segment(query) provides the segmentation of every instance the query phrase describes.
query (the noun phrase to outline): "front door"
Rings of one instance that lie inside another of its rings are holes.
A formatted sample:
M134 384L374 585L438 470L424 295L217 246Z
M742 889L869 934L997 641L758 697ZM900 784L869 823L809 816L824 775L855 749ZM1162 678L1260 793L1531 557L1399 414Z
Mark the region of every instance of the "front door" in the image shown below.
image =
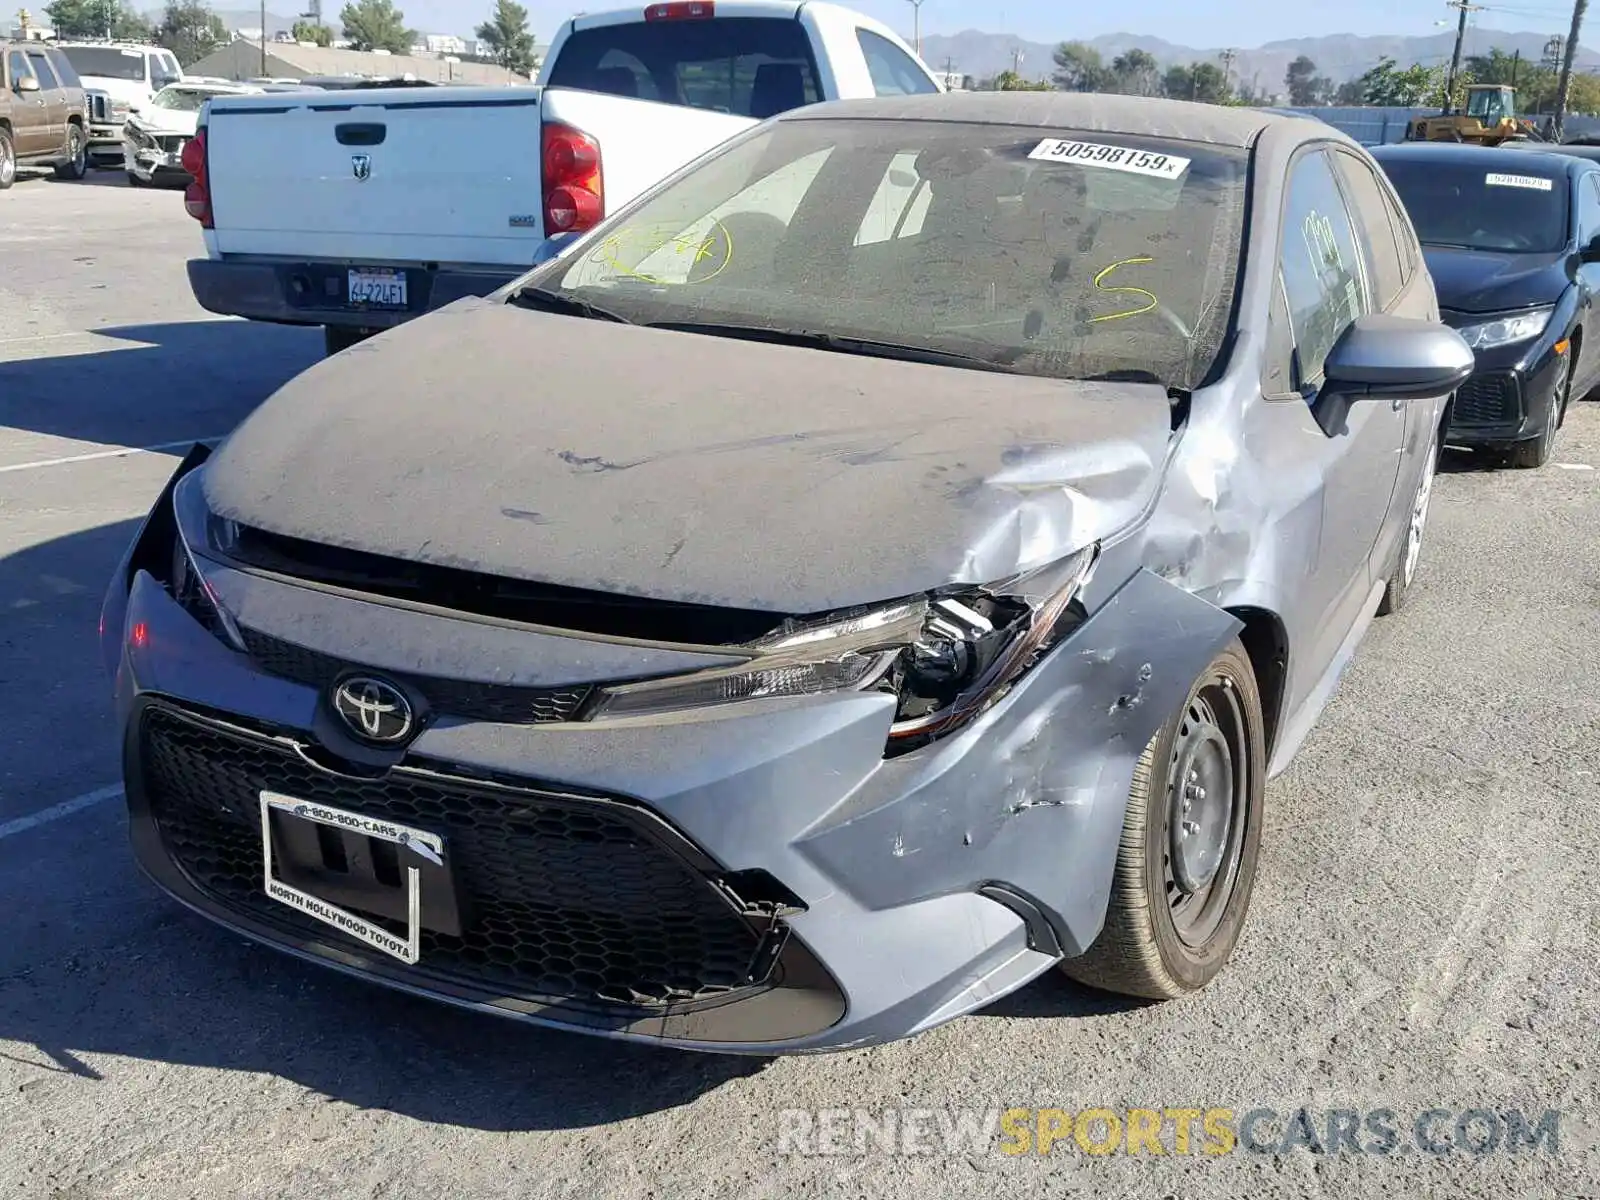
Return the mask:
M49 126L48 97L41 82L39 91L21 91L21 80L35 78L27 56L23 50L15 49L7 52L7 81L12 90L13 137L16 154L21 158L50 153L55 145Z
M1292 165L1280 244L1281 309L1289 325L1291 388L1300 394L1304 408L1299 435L1305 469L1321 478L1321 531L1309 565L1305 611L1321 615L1303 643L1311 652L1298 657L1291 686L1302 694L1319 680L1362 613L1375 579L1371 564L1395 493L1406 429L1406 406L1383 399L1350 403L1342 428L1323 430L1314 418L1311 405L1323 380L1325 357L1350 323L1375 309L1372 273L1365 259L1326 151L1314 150L1304 154Z
M42 49L28 49L29 66L40 85L39 95L45 99L45 110L49 133L42 150L47 153L57 152L65 146L68 108L67 95L62 82L57 76L47 55Z

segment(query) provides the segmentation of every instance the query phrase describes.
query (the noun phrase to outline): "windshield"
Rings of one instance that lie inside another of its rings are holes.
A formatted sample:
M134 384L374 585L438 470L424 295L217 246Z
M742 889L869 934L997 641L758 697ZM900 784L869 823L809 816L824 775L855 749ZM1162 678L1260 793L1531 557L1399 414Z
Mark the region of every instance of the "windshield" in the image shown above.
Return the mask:
M1502 119L1513 115L1507 95L1498 89L1483 89L1470 91L1467 108L1467 115L1479 118L1482 124L1491 125L1499 123Z
M739 116L762 118L818 101L820 95L809 41L802 23L790 18L720 18L660 20L605 25L572 33L552 64L548 84L717 111Z
M170 86L161 90L152 98L152 107L187 112L199 112L206 100L215 96L239 94L235 89L216 89L198 88L191 85L182 87Z
M1523 167L1496 156L1491 165L1437 161L1433 159L1385 160L1381 163L1403 200L1423 245L1452 246L1484 251L1522 253L1551 253L1563 249L1568 241L1568 189L1564 174L1558 176L1544 166Z
M525 283L585 301L636 323L718 325L830 334L973 358L1003 369L1063 378L1127 377L1192 388L1211 372L1229 325L1245 202L1246 152L1120 135L1073 135L1067 131L920 121L792 120L740 139L641 204L599 227L567 256L531 274Z
M61 51L80 75L92 76L142 82L146 79L145 56L142 52L101 46L97 47L62 47Z

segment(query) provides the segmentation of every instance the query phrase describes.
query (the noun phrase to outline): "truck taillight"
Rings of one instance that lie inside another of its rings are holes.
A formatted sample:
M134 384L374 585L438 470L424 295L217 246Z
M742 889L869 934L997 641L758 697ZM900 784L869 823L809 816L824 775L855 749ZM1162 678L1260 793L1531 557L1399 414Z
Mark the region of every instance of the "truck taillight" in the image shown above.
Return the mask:
M568 126L553 123L542 126L542 176L544 232L548 235L585 230L597 223L605 214L600 146L592 137Z
M709 19L714 17L714 0L671 0L671 2L658 3L647 6L643 16L646 21L681 19Z
M185 192L185 208L189 215L198 220L204 229L213 229L214 225L208 177L207 132L205 125L199 125L195 134L184 146L181 155L181 164L192 180Z

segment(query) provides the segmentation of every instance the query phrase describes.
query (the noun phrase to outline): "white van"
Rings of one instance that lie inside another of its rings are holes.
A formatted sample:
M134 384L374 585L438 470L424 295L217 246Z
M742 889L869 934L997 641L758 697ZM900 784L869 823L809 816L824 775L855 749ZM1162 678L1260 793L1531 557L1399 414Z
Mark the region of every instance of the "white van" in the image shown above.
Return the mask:
M162 47L132 43L71 41L56 44L77 72L89 97L89 161L96 166L123 166L123 127L129 114L147 106L154 94L169 84L185 79L174 53Z

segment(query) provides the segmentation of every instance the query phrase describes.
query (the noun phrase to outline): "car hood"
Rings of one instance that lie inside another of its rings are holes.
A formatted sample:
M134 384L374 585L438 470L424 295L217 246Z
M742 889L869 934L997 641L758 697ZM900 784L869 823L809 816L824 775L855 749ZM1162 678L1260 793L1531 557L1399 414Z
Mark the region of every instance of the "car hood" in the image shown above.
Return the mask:
M147 107L140 112L129 116L129 123L136 128L155 134L163 134L193 136L198 126L199 113L195 112L151 107Z
M1514 254L1425 246L1424 257L1434 281L1440 307L1468 313L1487 313L1556 303L1571 281L1568 251L1536 254Z
M801 614L896 598L945 584L990 582L1057 559L1139 519L1154 498L1172 439L1166 389L1145 383L1080 383L904 362L544 314L469 298L326 360L292 381L242 423L212 458L204 475L207 500L217 515L270 532L352 550L531 581L676 601Z
M147 104L153 93L147 85L137 81L80 74L83 86L87 90L104 92L112 98L113 102L140 105Z

